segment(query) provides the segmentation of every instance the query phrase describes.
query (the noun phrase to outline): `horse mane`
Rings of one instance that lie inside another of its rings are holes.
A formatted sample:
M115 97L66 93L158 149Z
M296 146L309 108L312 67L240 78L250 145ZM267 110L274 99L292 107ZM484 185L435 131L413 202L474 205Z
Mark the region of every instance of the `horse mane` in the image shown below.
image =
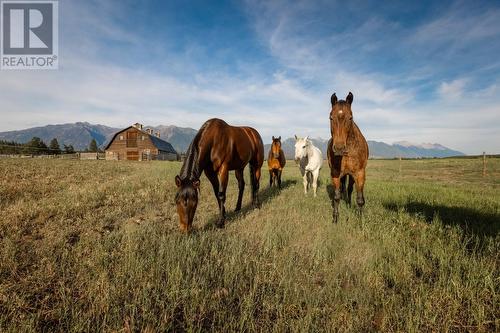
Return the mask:
M186 157L180 171L180 178L184 180L188 179L192 181L197 180L200 178L202 170L200 170L199 159L199 142L205 130L208 125L209 121L206 121L202 126L191 143L186 153Z

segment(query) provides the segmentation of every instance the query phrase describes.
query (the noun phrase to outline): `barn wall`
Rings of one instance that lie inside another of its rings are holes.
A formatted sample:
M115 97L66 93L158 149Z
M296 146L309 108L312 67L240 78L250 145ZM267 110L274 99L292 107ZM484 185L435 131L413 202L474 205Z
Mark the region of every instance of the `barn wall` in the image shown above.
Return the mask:
M169 153L165 152L161 152L157 155L156 159L158 160L175 161L177 160L177 154Z

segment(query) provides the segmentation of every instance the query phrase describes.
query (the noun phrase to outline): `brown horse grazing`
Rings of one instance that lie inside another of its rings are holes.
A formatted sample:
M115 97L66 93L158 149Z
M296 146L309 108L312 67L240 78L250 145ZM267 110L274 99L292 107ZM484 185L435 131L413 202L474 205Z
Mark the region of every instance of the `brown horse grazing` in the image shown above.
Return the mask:
M333 220L336 224L338 220L340 199L342 193L349 206L354 183L356 184L357 196L357 203L360 213L365 202L363 192L365 180L365 171L369 154L368 145L360 130L353 120L351 107L353 100L353 95L350 91L345 100L338 100L335 92L331 97L332 108L330 114L330 126L332 138L329 140L327 150L328 160L331 171L332 184L335 190L333 201ZM347 175L351 175L350 176L347 192L345 186Z
M236 211L241 210L242 197L245 186L243 172L246 165L250 164L250 174L252 190L252 205L259 207L258 193L261 170L264 158L264 148L262 140L258 132L250 127L234 127L219 119L210 119L202 125L189 147L179 175L174 178L178 189L175 200L180 221L180 229L186 232L190 231L192 223L198 202L198 194L201 173L204 172L211 183L219 205L220 216L217 223L217 227L223 227L226 215L225 210L226 193L229 171L235 169L235 175L238 181L239 190Z
M281 148L281 136L276 139L273 135L272 139L273 141L270 150L268 154L268 166L269 170L270 180L269 186L276 185L281 189L281 177L282 171L285 166L286 162L285 154Z

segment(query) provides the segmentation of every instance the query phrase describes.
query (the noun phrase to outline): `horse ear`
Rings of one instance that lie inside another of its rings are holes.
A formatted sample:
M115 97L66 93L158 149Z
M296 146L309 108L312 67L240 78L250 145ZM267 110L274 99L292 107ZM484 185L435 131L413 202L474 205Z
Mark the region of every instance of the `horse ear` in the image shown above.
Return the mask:
M293 135L295 136L295 140L297 141L298 139L297 135Z
M353 101L353 96L352 92L349 92L348 96L346 98L346 102L351 105Z
M182 182L180 177L179 176L178 174L175 178L175 182L177 187L179 188L181 186Z
M308 135L303 139L307 142L309 139L309 135Z
M275 139L275 137L273 135L272 138L273 142Z
M279 135L278 140L281 140L281 136L280 137Z
M332 93L334 94L331 96L331 103L333 107L337 102L338 100L336 94L337 93Z
M197 179L193 181L192 184L195 189L199 189L200 185L200 181L201 180Z

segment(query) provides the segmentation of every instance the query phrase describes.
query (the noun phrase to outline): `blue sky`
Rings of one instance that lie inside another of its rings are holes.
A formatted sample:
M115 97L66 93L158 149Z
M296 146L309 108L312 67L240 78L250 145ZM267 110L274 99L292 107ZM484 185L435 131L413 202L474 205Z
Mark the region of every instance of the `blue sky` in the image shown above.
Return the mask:
M60 0L60 69L56 71L0 71L1 131L58 123L81 121L123 127L138 121L150 125L169 124L197 128L210 117L220 117L233 124L254 126L268 143L272 135L288 137L294 134L328 138L329 97L335 91L340 97L352 90L354 118L368 139L391 143L396 141L435 142L472 154L481 152L500 153L500 3L492 1L424 1L412 3L397 1L219 1L88 1Z

